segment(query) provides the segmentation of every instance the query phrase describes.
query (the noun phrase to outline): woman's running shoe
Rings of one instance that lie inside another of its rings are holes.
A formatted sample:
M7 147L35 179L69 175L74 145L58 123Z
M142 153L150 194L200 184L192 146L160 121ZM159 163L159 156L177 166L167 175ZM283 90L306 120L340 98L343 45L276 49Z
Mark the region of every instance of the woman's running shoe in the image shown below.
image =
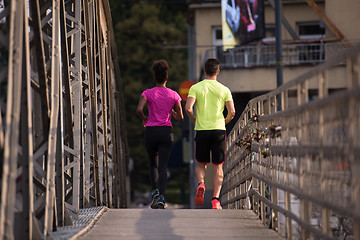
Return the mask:
M156 208L161 209L165 209L165 200L163 195L160 195L158 199L156 204Z
M205 187L204 183L201 182L198 186L196 193L195 200L195 204L199 206L201 206L202 205L204 201L204 197Z
M157 204L160 194L158 190L159 189L154 189L149 198L150 198L152 202L151 203L150 207L153 209L159 208L157 206Z

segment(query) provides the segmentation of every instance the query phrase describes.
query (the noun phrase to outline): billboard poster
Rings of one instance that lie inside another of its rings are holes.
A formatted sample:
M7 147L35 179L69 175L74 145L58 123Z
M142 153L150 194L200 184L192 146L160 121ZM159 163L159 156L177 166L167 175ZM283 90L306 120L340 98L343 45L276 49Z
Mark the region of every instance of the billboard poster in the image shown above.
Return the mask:
M222 21L223 41L224 51L229 48L233 48L237 45L241 45L256 40L263 38L265 33L264 14L264 0L221 0Z

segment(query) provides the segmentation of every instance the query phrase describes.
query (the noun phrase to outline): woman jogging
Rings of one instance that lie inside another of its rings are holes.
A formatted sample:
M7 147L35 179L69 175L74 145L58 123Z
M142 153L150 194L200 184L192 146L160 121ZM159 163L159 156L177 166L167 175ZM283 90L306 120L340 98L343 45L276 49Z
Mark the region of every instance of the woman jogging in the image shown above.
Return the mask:
M176 120L181 121L184 119L181 105L181 98L177 92L165 87L168 79L169 64L164 60L153 61L152 69L154 74L153 76L156 86L150 89L145 90L142 94L137 109L137 115L143 120L143 124L145 128L145 145L150 162L150 167L149 172L150 178L150 182L152 186L151 203L151 208L165 208L165 200L164 196L167 182L167 166L173 142L173 138L171 116L173 116ZM148 117L145 115L143 109L147 103L148 109Z

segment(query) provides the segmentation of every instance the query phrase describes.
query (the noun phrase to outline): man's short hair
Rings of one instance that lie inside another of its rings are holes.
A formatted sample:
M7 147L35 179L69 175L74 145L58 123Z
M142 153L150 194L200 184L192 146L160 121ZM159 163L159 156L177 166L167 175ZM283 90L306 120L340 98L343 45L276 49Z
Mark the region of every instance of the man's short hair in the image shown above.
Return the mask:
M214 76L216 73L218 69L220 63L218 63L220 62L216 59L211 58L207 60L205 64L204 70L205 70L206 75L210 76Z

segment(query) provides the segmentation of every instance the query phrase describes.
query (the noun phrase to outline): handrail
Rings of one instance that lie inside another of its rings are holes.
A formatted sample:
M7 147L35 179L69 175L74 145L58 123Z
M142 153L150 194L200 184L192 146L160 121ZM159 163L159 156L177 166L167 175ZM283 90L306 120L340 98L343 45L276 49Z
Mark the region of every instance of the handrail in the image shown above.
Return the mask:
M307 239L311 236L323 239L334 239L344 235L344 228L356 239L360 239L360 178L358 173L360 165L359 159L360 145L359 137L360 97L360 45L356 45L321 64L313 68L308 72L284 84L275 90L250 100L228 136L226 158L224 165L224 181L221 196L222 207L239 209L246 208L252 209L266 225L277 231L282 237ZM330 89L331 76L335 74L344 80L341 89Z

